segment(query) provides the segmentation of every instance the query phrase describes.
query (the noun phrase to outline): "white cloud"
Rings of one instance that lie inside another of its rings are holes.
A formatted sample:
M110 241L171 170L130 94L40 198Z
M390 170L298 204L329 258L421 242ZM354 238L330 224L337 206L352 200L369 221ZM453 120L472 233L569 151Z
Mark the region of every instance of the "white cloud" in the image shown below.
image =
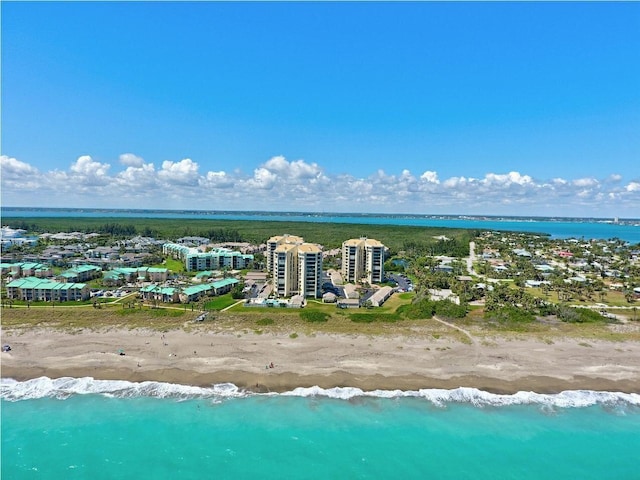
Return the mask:
M437 172L433 171L425 171L420 177L420 179L425 181L429 183L439 184L440 183Z
M245 183L250 188L256 188L264 190L268 190L272 189L275 184L278 175L263 167L261 167L254 170L254 176Z
M467 179L467 178L463 176L459 177L452 177L444 181L443 185L448 188L452 188L463 187L469 183L473 183L476 179L472 178Z
M625 190L628 192L640 192L640 182L631 181L625 188Z
M144 159L131 153L124 153L119 156L120 163L126 166L137 167L142 167L144 163Z
M150 163L139 166L130 166L118 174L115 179L117 183L123 186L138 190L154 188L157 186L157 178L155 169L153 163Z
M512 184L523 185L529 185L533 183L533 181L531 177L527 175L522 175L518 172L513 171L506 174L502 174L488 173L482 182L488 185L501 186L508 186Z
M2 197L5 204L32 206L60 206L81 205L101 207L142 208L201 208L279 210L391 212L424 213L478 213L560 215L610 215L623 216L623 210L630 216L639 211L640 182L636 179L621 185L622 177L616 174L601 178L555 178L537 180L523 172L488 172L483 177L457 176L441 179L436 171L428 170L416 176L408 169L399 169L397 175L381 170L360 172L356 175L326 173L320 165L302 160L289 161L283 156L273 157L259 165L248 175L237 169L200 171L200 165L188 157L178 161L165 160L158 169L132 153L118 156L119 171L111 172L110 164L97 161L90 156L81 156L65 171L55 170L42 172L25 162L5 155L0 157L2 176Z
M596 179L592 178L579 178L581 179L576 179L572 181L572 184L579 187L592 187L597 186L599 182Z
M612 174L605 180L608 182L614 183L618 182L623 179L622 175L618 174Z
M91 156L86 155L84 156L80 156L71 166L71 172L72 172L81 176L90 177L103 177L107 175L110 165L94 161Z
M268 160L262 167L263 168L282 177L296 180L303 179L309 179L318 177L322 172L316 163L307 164L304 160L300 160L289 162L282 156L275 156Z
M158 173L158 178L168 184L174 183L184 186L197 186L199 177L198 171L199 167L197 163L188 158L186 158L177 162L166 160L162 163L162 168Z
M234 185L234 181L226 172L222 171L215 172L209 171L201 185L211 188L229 188Z
M30 175L34 175L38 174L38 170L30 165L15 158L9 157L5 155L0 155L0 171L3 178L18 178Z

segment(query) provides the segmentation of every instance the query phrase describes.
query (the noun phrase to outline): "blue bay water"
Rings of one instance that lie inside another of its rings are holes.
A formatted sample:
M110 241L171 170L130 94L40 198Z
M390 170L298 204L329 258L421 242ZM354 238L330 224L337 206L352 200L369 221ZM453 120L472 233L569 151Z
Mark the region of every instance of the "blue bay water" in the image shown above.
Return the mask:
M520 402L525 397L491 396L489 402L481 400L490 394L465 391L462 402L444 391L419 396L385 398L357 395L343 399L320 395L244 395L223 397L199 394L158 397L147 386L135 386L137 394L119 387L109 394L73 394L17 399L3 393L2 408L2 479L119 478L187 479L208 478L462 478L539 479L544 478L631 479L640 477L637 460L640 447L640 396L632 396L630 402L614 398L589 402L582 406L563 406L562 396L546 396L544 401ZM589 398L594 392L572 392L570 398ZM29 386L31 393L41 387Z
M35 208L31 209L2 207L2 216L27 218L35 217L120 218L154 218L232 220L271 221L299 221L321 223L342 223L388 225L427 226L431 227L513 231L548 234L553 238L570 238L603 239L618 238L634 244L640 243L640 219L628 220L622 223L615 223L598 219L551 219L503 217L436 216L404 215L308 213L228 212L149 210L49 209Z

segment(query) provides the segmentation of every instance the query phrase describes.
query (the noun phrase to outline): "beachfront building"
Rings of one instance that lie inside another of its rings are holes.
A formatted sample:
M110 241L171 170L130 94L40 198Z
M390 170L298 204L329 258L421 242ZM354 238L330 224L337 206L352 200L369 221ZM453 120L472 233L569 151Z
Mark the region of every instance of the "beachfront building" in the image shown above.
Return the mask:
M65 283L52 281L34 277L26 277L12 281L6 285L7 298L28 301L53 301L60 302L82 300L87 300L90 296L90 290L88 285L83 283Z
M71 283L86 282L98 277L102 276L102 270L100 267L91 265L81 265L69 269L59 275L59 279L64 282Z
M322 272L322 251L318 245L306 243L296 243L282 242L273 250L272 268L273 290L279 297L289 297L295 295L306 297L321 298Z
M205 296L209 296L222 295L231 291L233 287L239 283L238 279L229 278L209 283L203 283L182 288L157 285L149 285L139 289L143 299L147 301L156 301L166 303L178 303L176 302L189 303L194 302Z
M322 251L317 245L305 243L297 247L298 263L298 295L304 298L308 297L319 298L322 296L321 288L322 282Z
M18 262L16 263L4 263L0 264L0 273L3 275L9 275L15 278L33 276L40 278L52 277L53 273L51 265L34 262Z
M275 251L278 246L285 244L299 245L305 242L302 237L294 236L295 235L283 234L285 235L271 237L266 244L266 266L268 272L272 272L274 267L274 263Z
M341 271L344 282L357 282L364 278L370 283L379 283L383 281L384 275L384 254L385 246L377 240L362 237L359 239L350 239L342 243L342 267Z
M103 280L109 284L114 285L121 285L127 282L147 281L154 282L164 282L168 280L169 272L167 268L151 267L122 267L103 272Z
M222 270L222 269L239 270L248 268L253 261L254 256L250 254L245 254L225 248L215 248L207 252L202 252L196 248L174 243L165 243L163 246L163 253L183 261L187 271Z
M393 293L393 289L389 286L384 286L375 292L368 300L372 306L376 307L380 307Z

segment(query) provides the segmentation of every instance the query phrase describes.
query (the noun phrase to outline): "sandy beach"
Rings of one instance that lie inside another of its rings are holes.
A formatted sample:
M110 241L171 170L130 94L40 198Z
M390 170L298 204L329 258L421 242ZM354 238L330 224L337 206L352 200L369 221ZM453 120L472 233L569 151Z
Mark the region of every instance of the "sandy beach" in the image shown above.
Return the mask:
M65 376L138 381L150 380L202 386L226 382L257 391L287 391L299 386L353 386L364 390L474 387L496 393L512 393L520 390L553 393L570 389L585 389L640 393L640 342L581 341L575 338L557 339L551 343L531 338L516 340L506 337L494 337L489 341L462 343L454 340L407 336L324 334L291 338L283 333L221 333L202 329L189 332L174 329L164 333L158 331L114 329L68 333L59 330L38 328L27 330L2 330L2 343L11 344L12 352L2 352L2 377L22 380L44 376L54 378Z

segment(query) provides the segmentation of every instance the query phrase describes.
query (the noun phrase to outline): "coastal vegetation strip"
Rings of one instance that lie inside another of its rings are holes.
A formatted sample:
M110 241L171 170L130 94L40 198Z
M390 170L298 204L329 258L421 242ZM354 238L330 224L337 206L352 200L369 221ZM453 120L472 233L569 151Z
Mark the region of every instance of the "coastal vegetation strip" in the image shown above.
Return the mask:
M35 233L50 232L69 232L98 233L116 237L127 237L138 235L169 239L174 239L186 236L203 236L214 242L239 242L262 243L272 236L288 232L303 237L307 242L321 244L327 249L339 248L344 239L365 236L378 239L393 251L418 249L424 246L431 246L430 250L436 254L445 254L455 256L467 256L469 241L479 232L472 230L433 227L361 224L264 221L189 219L113 218L51 218L45 217L19 218L3 217L3 223Z
M183 306L156 308L146 305L139 305L132 308L116 304L107 304L101 310L89 307L79 308L63 306L2 308L2 327L7 330L24 331L37 327L68 331L99 330L115 328L134 329L146 329L155 331L188 330L224 332L242 335L259 329L261 334L295 332L306 335L328 334L371 335L403 335L409 337L444 337L467 344L468 339L459 331L469 331L476 338L490 338L495 335L520 337L524 338L532 336L548 340L551 344L555 339L567 337L616 341L631 340L640 342L640 330L635 322L627 325L608 322L602 318L583 323L564 321L557 318L548 319L528 318L524 321L517 315L504 315L499 318L486 319L482 309L472 309L465 318L446 317L446 321L461 330L455 330L444 325L428 315L411 318L401 309L346 311L322 304L310 304L304 310L290 309L233 309L224 313L211 311L204 322L194 322L202 312Z

